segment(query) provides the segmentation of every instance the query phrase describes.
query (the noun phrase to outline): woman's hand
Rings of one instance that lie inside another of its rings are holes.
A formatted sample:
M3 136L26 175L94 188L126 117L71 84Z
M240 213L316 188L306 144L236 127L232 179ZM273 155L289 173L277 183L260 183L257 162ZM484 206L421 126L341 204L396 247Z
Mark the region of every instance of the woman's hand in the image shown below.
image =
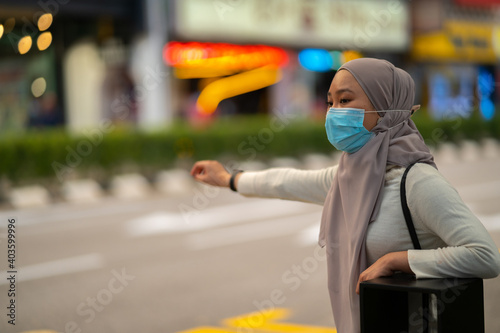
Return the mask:
M222 164L217 161L199 161L194 164L190 173L194 178L194 179L203 183L215 186L224 187L229 187L229 183L231 175L224 167Z
M405 273L413 274L408 262L407 251L402 251L400 252L395 252L389 253L385 255L380 258L363 272L360 275L356 289L356 293L359 294L359 286L361 282L369 280L383 276L391 276L396 271L401 271Z

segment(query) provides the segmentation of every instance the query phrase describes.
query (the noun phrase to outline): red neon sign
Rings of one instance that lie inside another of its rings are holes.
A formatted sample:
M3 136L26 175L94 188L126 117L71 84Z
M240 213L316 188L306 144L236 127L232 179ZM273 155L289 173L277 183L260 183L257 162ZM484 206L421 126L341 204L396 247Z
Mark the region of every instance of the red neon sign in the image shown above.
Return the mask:
M190 42L186 43L178 42L170 42L164 46L163 54L163 58L168 65L178 68L215 68L237 70L248 70L270 65L281 67L287 64L288 58L286 51L280 48L262 45L239 45L223 43L210 43Z

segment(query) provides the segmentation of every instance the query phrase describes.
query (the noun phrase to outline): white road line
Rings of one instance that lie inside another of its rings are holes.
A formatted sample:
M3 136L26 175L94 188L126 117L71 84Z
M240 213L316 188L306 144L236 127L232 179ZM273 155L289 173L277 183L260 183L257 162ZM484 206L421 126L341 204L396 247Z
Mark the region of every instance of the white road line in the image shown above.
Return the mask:
M63 259L37 264L22 267L18 267L16 277L18 282L27 281L50 277L97 269L102 268L105 262L102 256L96 253ZM0 285L8 284L9 282L5 277L11 275L6 271L0 271Z
M183 213L157 212L129 221L126 225L126 229L129 235L135 237L146 236L154 234L174 233L196 231L203 230L224 225L238 224L277 217L294 215L307 213L311 211L311 205L306 203L267 199L260 199L246 202L215 207L202 210L187 210Z
M62 203L43 208L4 211L0 212L0 220L6 220L13 217L16 218L16 223L22 226L33 225L50 222L63 222L81 219L88 219L136 212L144 209L147 205L141 202L137 203L111 202L102 201L104 205L98 206L94 206L82 209L83 205L77 205ZM6 228L6 224L0 224L0 228Z
M301 230L311 225L311 223L319 224L321 212L314 212L305 214L279 218L242 225L210 230L189 235L187 239L187 243L190 249L195 250L201 250L243 243L258 240L278 237L297 233Z

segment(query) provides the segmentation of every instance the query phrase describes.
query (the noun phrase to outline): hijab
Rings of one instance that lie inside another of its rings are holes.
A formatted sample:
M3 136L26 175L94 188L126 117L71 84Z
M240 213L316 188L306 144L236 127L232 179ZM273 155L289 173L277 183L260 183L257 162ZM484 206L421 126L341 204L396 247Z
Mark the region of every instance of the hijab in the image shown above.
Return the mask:
M435 166L433 158L411 118L411 112L378 112L383 116L377 125L371 130L376 135L357 152L351 154L343 152L339 162L338 169L324 203L319 238L319 245L326 247L328 276L328 285L334 318L339 333L360 332L360 318L359 297L355 292L359 276L367 267L366 250L366 233L368 224L377 219L382 199L386 169L389 165L405 167L417 161ZM387 61L373 58L362 58L346 62L339 70L348 70L360 85L377 111L384 110L413 110L414 92L414 82L408 73Z

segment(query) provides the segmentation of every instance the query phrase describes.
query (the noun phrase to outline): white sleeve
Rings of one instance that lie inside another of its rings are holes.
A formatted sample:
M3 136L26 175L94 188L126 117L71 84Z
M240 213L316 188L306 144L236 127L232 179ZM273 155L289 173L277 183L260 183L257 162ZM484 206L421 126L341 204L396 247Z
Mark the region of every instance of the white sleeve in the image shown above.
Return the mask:
M255 172L244 172L239 178L237 186L239 193L245 196L252 197L275 198L313 203L322 205L330 188L334 176L337 170L337 166L319 170L302 170L287 168L278 168Z
M469 209L462 200L457 192L440 174L437 170L427 165L418 164L408 173L407 184L407 192L408 204L415 224L419 223L443 240L449 246L435 249L408 250L408 258L410 267L418 278L470 277L493 278L500 274L500 253L488 232L480 221Z

